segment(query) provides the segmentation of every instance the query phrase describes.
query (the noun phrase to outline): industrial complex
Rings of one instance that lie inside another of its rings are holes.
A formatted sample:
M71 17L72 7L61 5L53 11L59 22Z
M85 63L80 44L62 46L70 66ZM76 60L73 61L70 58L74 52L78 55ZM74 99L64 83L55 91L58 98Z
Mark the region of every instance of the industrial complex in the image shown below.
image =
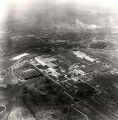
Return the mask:
M52 86L63 96L67 100L69 105L77 111L84 115L86 117L90 115L92 113L87 113L85 109L85 114L81 108L79 107L83 100L85 100L94 96L101 93L103 91L101 91L96 87L91 85L90 82L94 80L95 76L105 74L117 74L117 70L111 65L110 64L101 62L100 58L90 55L81 50L74 50L72 51L62 51L57 54L46 54L32 57L31 55L27 54L20 55L12 59L18 60L17 61L14 65L7 69L1 72L0 76L1 82L2 80L5 86L15 84L24 85L32 87L34 83L41 82L50 81ZM51 97L51 95L52 95L53 98L53 94L48 93L50 92L45 91L45 89L35 90L38 89L34 87L33 89L39 93L37 94L47 95ZM12 77L12 81L8 81L8 77L9 78Z

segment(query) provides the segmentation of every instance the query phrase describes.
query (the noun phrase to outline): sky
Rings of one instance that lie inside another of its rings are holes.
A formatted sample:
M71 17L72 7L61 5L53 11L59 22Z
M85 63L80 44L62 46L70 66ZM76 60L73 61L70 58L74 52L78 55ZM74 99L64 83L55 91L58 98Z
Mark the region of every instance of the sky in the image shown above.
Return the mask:
M78 5L78 8L81 4L81 6L84 5L82 6L96 7L100 7L110 9L111 11L118 10L118 0L0 0L0 14L5 13L9 6L9 4L12 4L16 6L23 6L21 7L26 6L31 6L32 4L33 3L38 2L39 4L44 1L46 1L52 3L56 3L60 5L62 4L66 4L71 3L69 4L74 4Z
M118 0L46 0L44 1L57 2L60 4L63 3L71 2L84 5L87 6L97 6L104 7L102 6L111 8L118 7ZM33 3L31 2L43 1L45 0L0 0L0 3L2 5L1 3L6 3L4 2L9 3L13 3L18 5L19 3L19 5L28 4L26 5Z
M33 5L32 4L38 3L37 6L39 3L39 7L42 6L42 3L46 4L46 2L48 7L48 3L55 4L59 6L63 5L61 4L65 5L76 6L77 10L78 9L83 6L83 10L84 9L86 8L90 11L90 9L87 8L88 7L100 8L101 10L101 12L103 8L107 10L109 13L109 10L112 14L112 12L116 12L118 16L118 0L0 0L0 26L3 25L1 21L6 20L4 19L8 19L6 17L9 12L9 9L14 7L17 8L23 9L25 8L29 8ZM117 18L118 21L118 17L117 16L113 16L113 14L110 19L111 23L114 23ZM91 12L95 12L93 11L95 10L91 9ZM116 23L118 22L117 20Z
M78 4L78 5L81 4L85 6L97 6L102 7L115 8L113 7L117 8L118 6L118 0L48 0L46 1L56 2L60 3L58 4L72 2ZM5 1L13 3L19 5L17 4L21 5L26 4L31 4L33 2L42 1L44 0L0 0L1 1Z

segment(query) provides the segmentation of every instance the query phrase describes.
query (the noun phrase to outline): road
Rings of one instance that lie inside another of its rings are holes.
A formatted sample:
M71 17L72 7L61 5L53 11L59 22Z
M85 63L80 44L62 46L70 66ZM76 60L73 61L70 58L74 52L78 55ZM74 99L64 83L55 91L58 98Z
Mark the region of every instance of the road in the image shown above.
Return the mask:
M107 109L101 105L100 105L98 100L98 103L92 99L87 99L89 100L85 100L78 103L80 104L74 104L73 107L75 108L86 116L87 116L88 120L118 120L118 117L113 114L112 112L108 111L108 109Z

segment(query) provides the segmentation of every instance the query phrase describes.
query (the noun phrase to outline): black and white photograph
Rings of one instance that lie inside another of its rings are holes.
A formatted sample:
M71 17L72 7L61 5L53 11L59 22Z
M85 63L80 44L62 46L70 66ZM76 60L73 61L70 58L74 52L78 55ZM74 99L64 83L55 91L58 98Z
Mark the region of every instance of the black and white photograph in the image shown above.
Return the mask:
M0 0L0 120L118 120L118 0Z

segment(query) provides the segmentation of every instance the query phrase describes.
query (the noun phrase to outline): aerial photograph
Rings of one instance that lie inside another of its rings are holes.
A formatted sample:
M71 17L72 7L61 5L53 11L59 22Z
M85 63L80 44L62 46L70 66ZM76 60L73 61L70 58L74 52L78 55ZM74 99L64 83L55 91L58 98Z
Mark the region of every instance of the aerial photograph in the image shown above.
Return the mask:
M0 120L118 120L118 1L116 0L0 0Z

